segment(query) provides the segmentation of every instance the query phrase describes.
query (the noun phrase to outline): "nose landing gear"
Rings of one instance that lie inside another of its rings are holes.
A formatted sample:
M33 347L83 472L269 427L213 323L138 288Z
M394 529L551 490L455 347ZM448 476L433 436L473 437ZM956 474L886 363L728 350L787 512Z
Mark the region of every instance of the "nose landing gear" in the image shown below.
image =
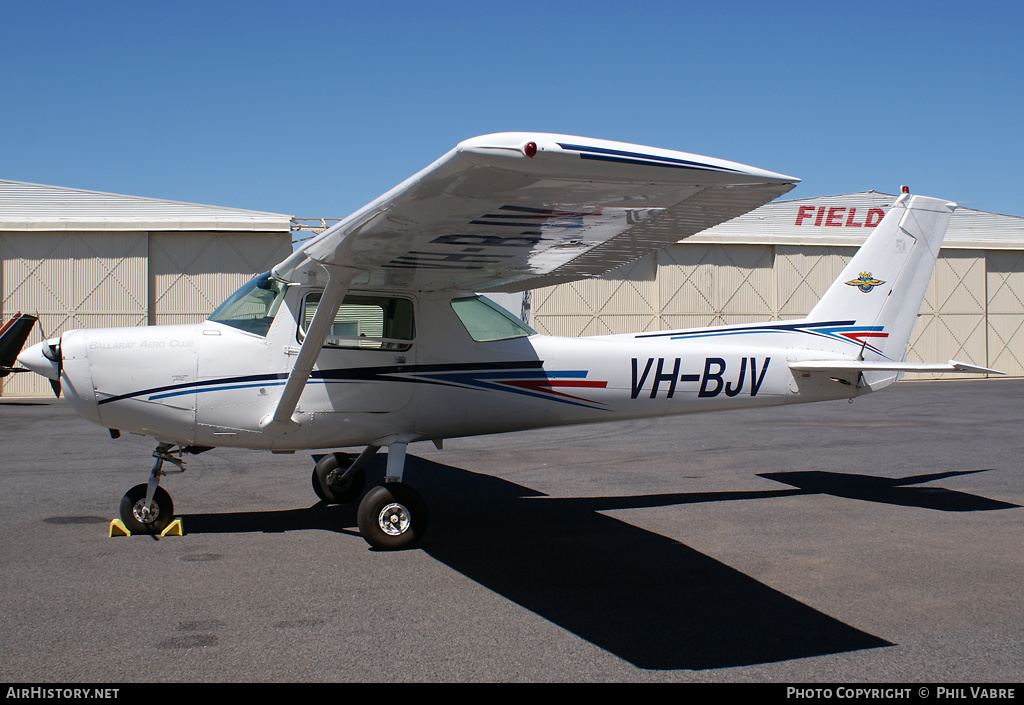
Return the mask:
M183 451L179 448L179 455L175 458L171 453L176 444L160 443L154 451L153 455L156 459L148 482L131 488L122 498L119 509L119 519L132 534L160 534L173 520L173 503L169 494L163 488L159 487L160 477L167 474L163 469L163 462L167 461L177 466L180 472L185 471L184 460L179 456Z

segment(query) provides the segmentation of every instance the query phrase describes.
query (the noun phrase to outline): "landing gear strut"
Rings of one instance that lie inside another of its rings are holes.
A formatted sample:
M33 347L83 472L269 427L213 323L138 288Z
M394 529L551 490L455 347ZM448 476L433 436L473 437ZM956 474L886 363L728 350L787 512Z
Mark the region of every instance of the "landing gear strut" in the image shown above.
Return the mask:
M328 504L347 504L357 499L365 486L365 462L380 448L376 446L368 446L354 461L346 453L332 453L321 458L315 466L311 479L314 491L321 500Z
M160 477L166 474L162 467L165 460L179 467L179 471L184 471L184 459L170 455L174 444L160 442L153 454L156 460L152 469L148 483L135 486L126 493L120 502L119 513L121 521L132 534L158 534L168 526L173 518L173 503L169 494L159 486Z
M357 512L357 521L362 537L374 548L380 550L399 550L412 547L421 539L426 529L427 513L425 502L416 491L402 482L406 458L407 442L394 442L388 446L387 465L385 475L385 484L368 492L361 502Z

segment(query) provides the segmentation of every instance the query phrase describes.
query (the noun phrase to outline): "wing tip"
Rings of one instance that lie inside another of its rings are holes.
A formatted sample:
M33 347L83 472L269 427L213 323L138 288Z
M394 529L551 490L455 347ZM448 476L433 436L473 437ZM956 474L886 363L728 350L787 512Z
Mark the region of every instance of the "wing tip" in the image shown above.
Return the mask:
M542 160L558 154L568 154L590 160L639 167L668 167L737 176L741 178L740 184L748 186L751 179L770 184L799 184L800 178L732 161L680 151L594 138L542 132L502 132L477 136L460 142L455 151L465 154L513 156L532 159L530 152Z

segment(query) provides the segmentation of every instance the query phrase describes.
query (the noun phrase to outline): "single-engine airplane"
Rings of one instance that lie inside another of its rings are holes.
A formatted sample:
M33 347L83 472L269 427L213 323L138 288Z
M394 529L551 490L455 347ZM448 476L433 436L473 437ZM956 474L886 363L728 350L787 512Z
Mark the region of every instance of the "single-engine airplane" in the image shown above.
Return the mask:
M385 482L364 494L356 512L360 533L377 550L414 546L426 528L426 505L402 477L408 444L532 428L847 398L882 389L907 370L995 372L965 364L919 365L902 360L954 203L904 193L805 320L580 338L542 336L476 292L513 292L599 275L645 254L751 210L794 188L798 179L723 160L629 144L553 134L503 133L468 139L423 170L307 243L235 292L201 324L69 331L27 349L20 363L58 383L75 411L117 435L123 430L154 437L158 443L149 481L127 491L119 515L131 532L159 532L172 520L172 499L160 485L165 461L183 467L182 455L222 446L286 451L364 446L360 454L328 453L312 469L313 489L325 503L353 502L363 493L366 461L387 445Z

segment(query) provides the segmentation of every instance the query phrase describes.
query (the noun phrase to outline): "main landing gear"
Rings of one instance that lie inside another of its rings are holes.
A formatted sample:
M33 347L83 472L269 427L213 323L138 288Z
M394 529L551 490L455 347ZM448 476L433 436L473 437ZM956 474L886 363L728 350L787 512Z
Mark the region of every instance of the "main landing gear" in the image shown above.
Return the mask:
M425 502L415 490L402 482L406 457L406 443L395 442L388 446L387 467L383 485L372 488L360 501L357 511L357 523L362 537L374 548L380 550L399 550L412 547L422 538L427 526L427 510ZM159 534L173 521L173 503L170 496L159 484L161 477L168 473L163 468L165 461L175 465L180 473L185 470L182 454L201 452L207 448L177 446L171 443L160 443L153 453L155 460L148 482L134 487L125 494L120 503L119 519L132 534ZM321 458L312 472L312 486L318 497L328 504L347 504L355 501L362 492L366 482L365 467L368 460L379 450L379 446L368 446L355 460L347 453L331 453Z
M417 492L402 482L406 452L406 443L394 443L388 446L387 467L384 484L373 488L364 496L357 509L357 522L362 537L374 548L380 550L399 550L412 547L423 537L427 522L426 504ZM368 446L353 462L348 454L335 453L324 456L315 466L312 477L313 488L319 498L329 504L350 503L358 497L365 484L365 464L380 448L376 446Z

